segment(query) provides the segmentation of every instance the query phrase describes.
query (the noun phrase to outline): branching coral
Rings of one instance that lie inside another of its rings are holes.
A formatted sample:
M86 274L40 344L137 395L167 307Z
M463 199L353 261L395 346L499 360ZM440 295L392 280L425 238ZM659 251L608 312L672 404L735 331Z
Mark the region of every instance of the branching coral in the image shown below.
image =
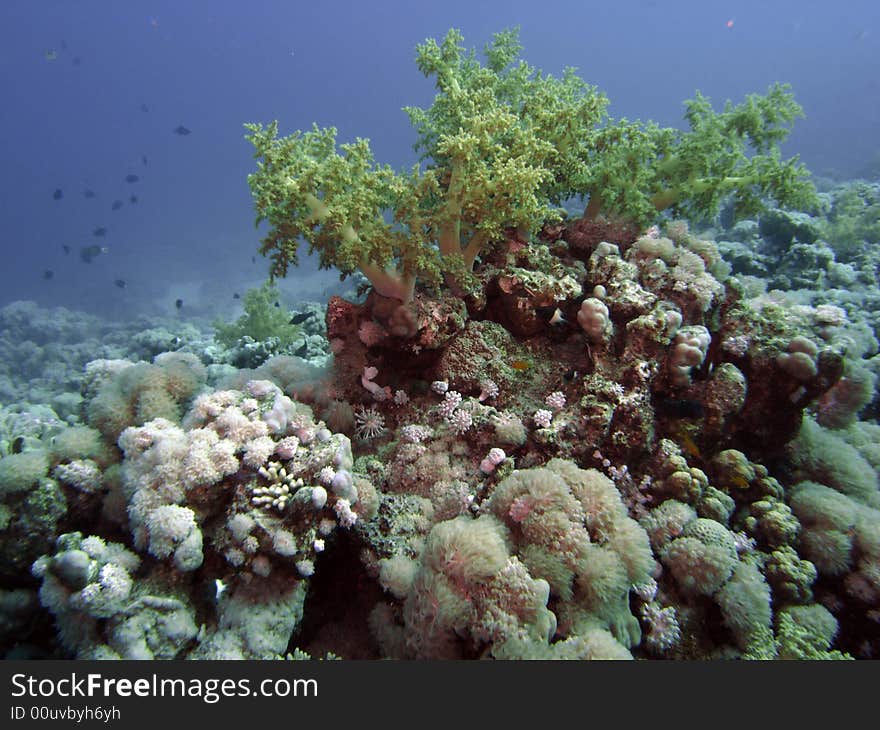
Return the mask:
M267 282L260 287L246 291L243 300L244 314L231 324L220 321L215 322L215 339L230 349L243 337L249 337L258 343L272 338L277 338L279 348L283 349L293 343L299 332L299 327L291 323L289 313L278 305L279 292L275 286Z
M429 165L401 173L376 163L366 139L337 145L335 128L317 128L279 138L278 123L245 125L259 161L257 171L248 177L259 220L271 225L260 251L272 258L272 275L285 276L290 265L297 265L300 237L318 254L321 264L349 274L360 268L380 295L410 302L417 279L436 285L444 274L465 282L476 258L512 230L526 235L560 219L554 206L573 196L588 197L587 218L606 214L643 225L664 208L704 218L717 210L723 196L733 194L738 212L754 212L768 196L786 205L812 200L813 190L797 160L781 161L778 148L801 111L787 87L775 84L765 96L754 95L717 113L701 94L686 104L687 132L607 117L607 98L568 68L559 79L516 60L520 50L516 29L498 33L487 47L485 66L462 47L463 36L453 28L440 43L431 38L418 46L416 65L425 76L435 80L437 94L430 108L406 108L418 134L416 146Z

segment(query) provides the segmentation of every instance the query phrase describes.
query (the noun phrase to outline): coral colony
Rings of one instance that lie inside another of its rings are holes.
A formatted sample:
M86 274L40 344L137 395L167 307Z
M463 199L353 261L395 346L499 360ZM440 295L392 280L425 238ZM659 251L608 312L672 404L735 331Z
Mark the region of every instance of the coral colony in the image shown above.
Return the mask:
M325 266L361 278L361 297L331 297L319 318L280 316L269 285L247 297L248 314L207 342L195 329L141 332L125 342L108 330L88 358L59 335L57 347L83 357L75 376L38 376L7 400L45 404L3 408L0 510L2 551L4 638L27 636L17 652L83 658L269 658L337 655L346 658L751 658L865 659L880 649L880 428L876 423L878 264L878 187L817 193L804 168L778 151L800 109L782 85L717 112L702 95L686 103L685 130L612 119L604 95L569 70L557 79L520 62L516 32L498 33L480 61L454 30L417 47L417 65L438 91L430 108L407 108L423 164L401 173L375 162L366 139L338 145L334 128L317 128L280 138L277 123L247 125L258 163L249 180L273 278L285 277L305 242ZM22 343L41 327L39 312L20 302L1 311L6 329ZM23 372L38 372L37 352L18 359ZM785 290L811 288L811 296L787 297ZM5 375L4 399L16 385Z

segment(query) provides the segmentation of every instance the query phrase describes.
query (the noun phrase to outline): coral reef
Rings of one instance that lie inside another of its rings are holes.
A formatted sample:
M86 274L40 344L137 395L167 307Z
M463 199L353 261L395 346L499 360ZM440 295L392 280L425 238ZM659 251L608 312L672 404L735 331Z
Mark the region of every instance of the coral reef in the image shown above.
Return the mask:
M90 322L85 330L29 326L26 302L0 310L18 336L0 339L2 355L22 357L32 388L0 372L0 575L0 641L7 652L36 656L141 659L271 659L289 655L424 659L838 659L875 657L880 648L880 428L877 424L877 258L853 242L876 239L873 186L816 194L797 162L780 160L777 147L800 110L783 86L716 113L702 96L688 103L686 132L608 118L605 97L569 72L557 79L516 62L516 33L498 34L481 65L454 33L419 46L417 64L439 90L431 107L407 109L429 164L404 175L375 163L366 140L337 146L332 128L279 137L277 124L248 126L259 164L250 181L258 216L271 228L262 246L278 278L295 265L301 236L324 265L367 276L362 296L301 309L302 340L270 284L247 295L242 320L216 328L213 342L195 328L171 344L158 323L143 323L125 339ZM58 336L59 378L37 342ZM74 344L77 335L105 340L87 360Z

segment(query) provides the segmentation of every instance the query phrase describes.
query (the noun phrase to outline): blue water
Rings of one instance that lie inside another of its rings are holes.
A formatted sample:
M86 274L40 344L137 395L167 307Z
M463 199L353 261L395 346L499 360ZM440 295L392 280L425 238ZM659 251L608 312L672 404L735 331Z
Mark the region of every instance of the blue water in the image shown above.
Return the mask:
M441 38L449 27L461 28L467 44L481 48L497 30L520 24L525 59L553 75L570 65L611 97L611 114L679 125L683 102L699 89L717 103L765 90L774 81L790 82L808 117L799 121L783 152L798 153L815 172L853 176L877 150L880 110L876 72L880 35L880 6L867 0L833 3L788 0L732 2L630 0L617 3L497 0L420 3L397 0L320 4L275 0L178 2L6 0L0 6L0 183L3 257L0 266L0 305L21 298L118 315L171 312L178 297L192 313L213 316L231 311L230 290L257 285L266 274L266 262L253 256L259 241L245 177L253 168L250 145L243 139L243 122L279 120L284 133L316 124L338 126L340 140L369 137L377 159L399 168L414 163L413 134L401 106L429 104L434 90L413 65L415 45L428 37ZM320 276L307 264L284 284L289 293L318 294L336 281L332 271ZM110 250L86 264L77 256L81 246L102 245ZM97 226L109 229L103 239L91 235ZM184 137L172 131L181 124L192 132Z

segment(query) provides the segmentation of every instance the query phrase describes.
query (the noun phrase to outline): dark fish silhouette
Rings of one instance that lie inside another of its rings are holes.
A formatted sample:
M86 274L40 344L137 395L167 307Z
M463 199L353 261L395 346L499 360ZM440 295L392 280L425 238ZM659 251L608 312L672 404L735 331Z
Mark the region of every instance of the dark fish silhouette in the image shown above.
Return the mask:
M313 313L308 311L304 312L298 313L292 316L289 323L292 325L297 325L302 323L311 318Z
M55 200L59 200L63 198L63 193L62 189L56 189L53 194L53 199Z
M276 308L280 308L280 303L276 301L274 304L274 305Z
M65 254L68 255L70 254L71 249L69 245L62 245L62 248Z
M120 279L116 279L114 282L115 286L121 289L122 289L126 288L127 284L126 280Z
M108 229L104 227L98 227L93 230L93 235L97 237L101 237L105 235L108 231Z
M25 440L23 436L18 436L13 440L11 448L12 448L12 453L17 454L22 452L24 445Z
M85 189L83 192L84 197L87 199L92 199L96 197L96 196L95 192L90 189Z
M140 110L143 112L149 112L149 108L146 103L142 103L140 106Z
M698 401L690 399L684 399L666 398L661 396L657 401L658 410L662 411L664 415L676 419L686 419L701 418L704 414L704 409L702 403Z
M121 200L116 200L111 204L111 209L112 211L116 211L122 208L124 204Z
M109 253L109 248L96 245L93 245L80 248L80 257L84 263L91 263L93 259L102 254Z
M136 204L137 203L139 199L137 195L132 194L129 198L129 202L132 204Z
M50 269L48 269L43 272L43 279L45 280L49 280L53 278L54 276L54 271Z
M234 293L233 295L233 299L240 299L240 294L238 293Z
M134 183L139 181L140 177L134 174L129 174L125 177L125 181L128 183Z
M181 309L184 303L182 299L178 298L175 303L175 307L179 310Z
M191 130L182 125L180 125L174 129L174 133L181 136L185 136L191 134Z
M254 256L252 256L252 260L251 258L253 264L257 263L256 262L256 257Z
M141 158L142 164L145 166L147 166L148 162L147 157L146 155L142 155Z
M304 344L298 348L294 351L294 355L299 357L303 357L307 354L308 350L307 344Z

